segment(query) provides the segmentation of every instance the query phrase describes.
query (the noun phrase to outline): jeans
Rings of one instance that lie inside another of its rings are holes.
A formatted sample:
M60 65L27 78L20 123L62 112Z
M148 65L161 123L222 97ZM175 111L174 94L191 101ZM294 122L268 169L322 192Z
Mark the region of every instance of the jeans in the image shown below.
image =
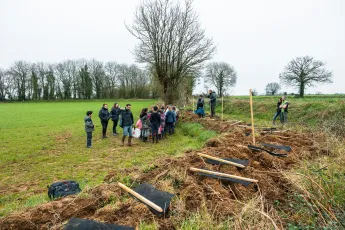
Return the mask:
M91 147L92 145L92 132L88 132L86 133L87 135L87 147Z
M153 140L156 135L156 140L158 140L159 136L158 135L159 125L151 124L152 136Z
M214 117L215 115L215 104L212 104L210 105L211 109L211 117Z
M276 120L279 115L279 118L281 114L280 110L279 112L276 112L274 116L273 121L277 121ZM280 119L281 119L281 118L280 117Z
M101 121L102 127L102 132L103 136L106 136L107 129L108 123L108 121Z
M132 126L124 126L123 129L123 136L127 136L132 137L133 135Z
M174 132L174 126L172 122L168 122L166 123L167 127L167 128L169 135L172 135Z
M281 112L280 117L281 123L285 124L286 123L288 122L288 112Z
M116 134L117 133L116 129L118 122L118 120L113 120L113 133Z

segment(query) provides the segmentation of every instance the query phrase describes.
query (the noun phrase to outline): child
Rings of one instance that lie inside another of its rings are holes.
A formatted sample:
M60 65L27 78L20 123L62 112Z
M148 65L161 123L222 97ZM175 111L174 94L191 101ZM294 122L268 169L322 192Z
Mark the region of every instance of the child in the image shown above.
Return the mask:
M140 118L142 125L141 133L143 142L147 142L150 132L150 121L148 117L148 110L146 107L144 110L143 108L141 115L140 113Z
M170 106L169 109L167 113L166 114L166 124L168 129L169 135L172 135L174 132L174 124L176 121L176 115Z
M86 115L84 119L85 123L85 129L87 136L87 148L91 148L92 146L92 133L94 130L94 125L91 118L92 118L92 113L94 112L90 111L87 111Z
M161 118L161 135L162 139L165 138L166 138L166 131L165 133L166 129L165 118L164 108L161 108L160 114Z
M152 132L152 140L154 144L155 142L155 136L156 138L156 143L158 143L158 133L161 122L160 114L158 112L158 107L156 106L154 106L153 110L150 117L150 120Z

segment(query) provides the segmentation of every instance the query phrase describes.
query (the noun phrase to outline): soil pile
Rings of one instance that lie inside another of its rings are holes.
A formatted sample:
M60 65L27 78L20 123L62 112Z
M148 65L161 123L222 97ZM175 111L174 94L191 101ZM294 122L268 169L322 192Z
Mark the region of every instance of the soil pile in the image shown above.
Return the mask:
M248 149L246 145L251 144L251 137L244 134L243 129L234 127L231 123L223 121L214 121L207 119L197 119L206 128L224 132L219 137L209 140L201 150L186 152L183 157L165 159L155 162L155 166L144 172L137 169L127 169L109 173L105 179L105 183L77 197L73 196L65 198L35 207L20 213L12 214L0 220L1 229L60 229L67 220L72 217L85 218L122 225L137 226L142 222L149 223L156 222L161 229L174 229L181 225L182 221L191 214L197 211L206 210L211 213L214 220L222 221L235 214L241 210L242 206L239 201L246 201L261 194L267 207L273 207L275 201L285 203L285 198L293 187L282 173L302 159L310 158L327 152L317 147L314 142L306 135L302 135L292 131L284 132L278 135L270 134L261 135L256 138L258 142L269 143L279 145L289 145L292 149L286 158L272 156L265 152L254 152ZM127 184L134 186L139 183L150 183L158 189L172 193L176 195L172 202L169 214L164 218L160 218L151 213L145 205L132 198L125 192L116 186L116 182L127 174ZM190 167L200 168L259 180L246 187L240 184L197 175L196 173L189 171ZM230 165L210 165L197 155L198 152L222 158L249 159L249 165L242 170ZM184 114L183 121L190 121L195 119L193 114Z

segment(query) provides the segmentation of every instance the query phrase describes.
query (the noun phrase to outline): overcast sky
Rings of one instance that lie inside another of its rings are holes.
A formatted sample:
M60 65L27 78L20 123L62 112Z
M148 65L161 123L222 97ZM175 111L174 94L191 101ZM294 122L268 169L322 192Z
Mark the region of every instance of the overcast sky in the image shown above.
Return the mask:
M255 88L262 94L267 83L279 81L279 74L290 60L298 56L310 55L327 63L326 67L334 73L333 84L323 85L316 88L307 89L307 93L319 92L326 93L345 93L345 0L291 0L287 1L271 0L194 0L194 6L199 15L201 23L208 36L213 38L218 50L212 61L224 61L234 66L238 76L237 86L232 89L232 94L239 95L248 94L248 88ZM110 0L0 0L0 67L7 68L16 60L26 60L32 62L42 61L47 62L58 62L66 59L95 58L101 61L116 61L122 63L133 63L135 59L132 52L137 41L133 38L125 28L124 23L131 23L136 6L141 0L128 0L122 1ZM298 90L284 87L283 91L293 92ZM202 90L203 86L199 85L195 91L196 93Z

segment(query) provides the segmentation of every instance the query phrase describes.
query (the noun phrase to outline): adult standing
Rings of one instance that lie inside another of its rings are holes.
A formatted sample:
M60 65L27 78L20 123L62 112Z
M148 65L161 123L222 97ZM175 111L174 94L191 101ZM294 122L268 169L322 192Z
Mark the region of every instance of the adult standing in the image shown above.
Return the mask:
M122 145L124 146L126 137L128 136L128 146L132 146L132 137L133 139L132 133L133 135L132 129L134 122L133 115L131 111L131 104L127 104L125 109L121 111L121 117L122 121L121 122L121 126L123 129Z
M152 139L154 144L155 142L155 136L156 138L156 143L158 143L159 136L158 134L159 128L161 124L161 117L159 112L158 114L158 107L156 106L154 106L150 118L151 127L152 131Z
M106 135L107 130L108 122L110 118L110 114L108 110L108 106L107 104L103 104L103 105L100 111L99 112L99 116L102 126L102 134L103 139L108 137Z
M118 103L114 103L114 106L113 106L111 111L110 114L111 117L113 122L113 136L116 136L117 134L117 128L116 130L118 122L121 112L121 110Z
M282 97L281 97L278 99L276 112L273 119L273 125L277 124L275 122L278 116L280 116L281 112L281 108L280 107L282 103Z
M208 93L209 93L208 97L210 100L211 113L211 117L214 117L215 115L216 99L216 93L211 90L209 90Z
M166 114L166 123L169 135L172 135L174 132L174 124L176 121L176 115L170 106L169 109L167 113Z
M282 99L282 104L280 106L281 110L280 119L282 124L286 124L288 121L288 109L289 103L286 98L286 96L283 96Z

